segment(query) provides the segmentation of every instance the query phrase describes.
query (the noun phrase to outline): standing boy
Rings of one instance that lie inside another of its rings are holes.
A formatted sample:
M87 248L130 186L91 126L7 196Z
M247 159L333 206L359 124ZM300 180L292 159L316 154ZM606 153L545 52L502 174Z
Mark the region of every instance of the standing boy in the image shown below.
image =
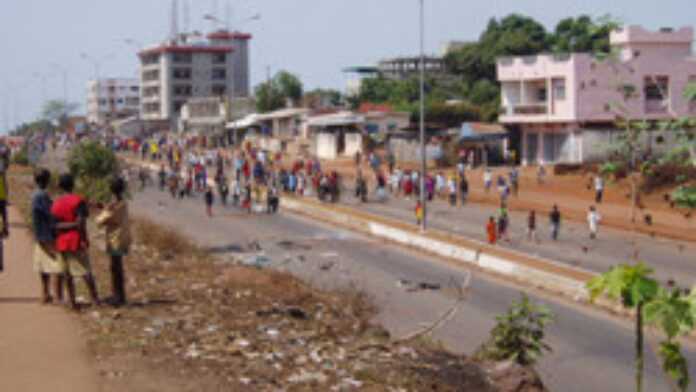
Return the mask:
M602 203L604 187L604 181L601 175L597 175L594 179L595 197L595 201L598 205Z
M552 210L549 216L550 220L551 228L551 236L552 240L556 241L558 239L558 235L560 230L561 219L561 215L557 205L554 205Z
M590 239L596 239L597 236L599 223L601 222L601 215L597 212L595 207L591 206L588 213L587 218L590 234Z
M98 296L95 282L91 270L89 257L87 251L89 244L86 227L86 223L88 215L88 207L84 200L79 196L73 193L74 179L71 174L65 174L60 177L59 186L65 194L54 202L51 209L52 214L59 228L56 238L55 246L58 253L58 259L65 273L64 278L67 284L70 302L74 311L79 309L76 299L74 279L82 277L89 290L94 305L99 305L100 301ZM67 229L62 227L61 223L73 223L76 227Z
M33 256L34 266L34 271L39 274L42 287L43 303L51 303L53 299L49 288L51 275L55 275L55 293L59 302L62 301L63 294L62 285L62 276L63 270L60 263L57 260L54 247L55 235L55 226L53 217L51 213L52 201L46 190L50 182L50 172L45 169L39 169L34 176L35 183L38 189L33 193L31 204L32 224L33 232L36 243Z
M111 259L111 273L113 300L113 306L122 306L126 304L125 280L123 266L123 258L128 254L131 243L128 208L124 195L126 188L126 183L122 178L118 178L111 182L111 191L114 199L102 212L96 219L97 225L104 228L106 233L106 250Z

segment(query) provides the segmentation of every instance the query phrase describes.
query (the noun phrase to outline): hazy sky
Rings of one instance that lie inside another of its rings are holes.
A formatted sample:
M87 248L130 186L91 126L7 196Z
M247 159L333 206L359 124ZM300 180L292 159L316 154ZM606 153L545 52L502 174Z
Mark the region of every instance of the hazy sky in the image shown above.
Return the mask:
M0 63L0 133L6 125L28 120L36 116L43 98L62 98L62 78L56 64L67 69L69 99L84 106L86 81L95 74L94 66L80 57L81 52L103 60L101 76L137 76L136 48L123 42L128 38L147 44L162 40L170 31L170 0L0 0L0 51L3 59ZM307 88L322 87L344 88L346 77L340 72L344 66L371 64L383 57L416 53L418 48L417 23L418 0L230 0L233 22L260 12L262 20L231 25L253 33L251 65L253 85L265 77L267 65L273 70L286 69L299 75ZM437 52L447 40L469 40L476 39L491 17L499 17L515 12L532 16L551 29L560 18L586 13L597 16L609 13L627 24L639 24L652 27L693 25L696 20L695 0L663 0L659 1L637 0L426 0L427 24L426 43L428 52ZM212 26L202 17L217 5L219 17L225 19L225 0L189 0L191 29L206 31Z

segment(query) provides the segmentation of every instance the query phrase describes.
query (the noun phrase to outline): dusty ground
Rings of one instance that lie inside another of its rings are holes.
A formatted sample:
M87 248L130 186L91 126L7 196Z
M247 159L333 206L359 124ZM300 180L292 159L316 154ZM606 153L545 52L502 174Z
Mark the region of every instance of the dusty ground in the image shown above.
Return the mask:
M150 222L139 221L133 227L137 243L127 261L127 290L132 304L122 309L88 308L80 317L92 356L96 360L105 390L155 391L278 390L301 391L308 390L423 391L427 390L448 391L537 391L543 389L529 371L517 371L494 365L481 365L461 356L450 354L422 339L396 344L382 328L368 323L373 311L368 302L357 292L332 293L319 291L286 274L211 260L178 234ZM94 267L102 294L108 291L108 262L97 246L99 239L95 237L91 251ZM23 201L30 189L28 176L17 173L13 178L14 200Z

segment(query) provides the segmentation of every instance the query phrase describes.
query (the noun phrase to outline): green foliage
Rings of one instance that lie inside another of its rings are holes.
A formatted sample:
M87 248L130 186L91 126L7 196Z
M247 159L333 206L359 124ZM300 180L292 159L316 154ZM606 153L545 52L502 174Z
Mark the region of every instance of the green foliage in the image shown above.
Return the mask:
M681 186L675 190L671 196L671 199L680 207L690 209L696 209L696 186Z
M300 80L294 75L286 71L280 71L269 81L257 85L255 89L255 94L257 111L264 113L284 108L288 99L298 105L303 94L303 86Z
M19 165L26 166L30 164L28 150L28 146L24 145L21 149L12 155L12 163Z
M79 108L79 105L75 103L72 103L61 100L51 100L43 104L41 111L41 115L43 119L49 122L54 124L58 124L66 120L69 115L74 112Z
M478 350L477 357L483 359L499 361L510 360L520 365L525 366L533 365L545 352L550 352L551 348L544 342L546 326L554 319L548 307L531 303L529 299L525 294L520 301L513 304L506 314L497 317L497 324L491 332L490 339Z
M680 391L687 391L690 383L690 378L689 374L688 363L681 351L681 347L679 343L674 341L665 341L660 343L659 351L658 353L663 362L662 365L663 371L676 382Z
M84 196L88 199L95 202L107 202L110 198L110 184L113 177L119 173L119 163L116 156L113 151L102 145L97 142L84 142L74 147L71 151L68 157L68 167L70 172L76 179L76 191Z
M606 273L592 279L587 285L592 301L602 294L606 294L610 299L620 300L625 308L634 308L639 304L643 304L654 299L658 293L658 283L653 279L649 277L654 271L643 263L640 263L632 266L626 265L615 266Z
M557 25L551 39L552 51L559 53L572 53L576 52L587 53L610 53L610 48L609 36L611 31L619 27L619 23L613 20L609 17L600 18L594 22L591 17L586 15L582 15L576 18L567 18L560 21Z

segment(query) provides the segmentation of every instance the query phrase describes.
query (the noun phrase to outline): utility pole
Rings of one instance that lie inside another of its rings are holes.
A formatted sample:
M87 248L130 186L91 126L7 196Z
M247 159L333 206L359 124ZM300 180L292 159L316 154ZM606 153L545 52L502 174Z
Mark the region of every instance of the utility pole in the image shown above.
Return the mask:
M427 167L425 139L425 54L424 52L425 48L424 39L425 29L424 6L424 0L419 0L420 4L420 125L420 141L421 163L420 188L420 201L423 211L423 216L420 229L424 233L427 229L427 213L425 189L425 180Z

